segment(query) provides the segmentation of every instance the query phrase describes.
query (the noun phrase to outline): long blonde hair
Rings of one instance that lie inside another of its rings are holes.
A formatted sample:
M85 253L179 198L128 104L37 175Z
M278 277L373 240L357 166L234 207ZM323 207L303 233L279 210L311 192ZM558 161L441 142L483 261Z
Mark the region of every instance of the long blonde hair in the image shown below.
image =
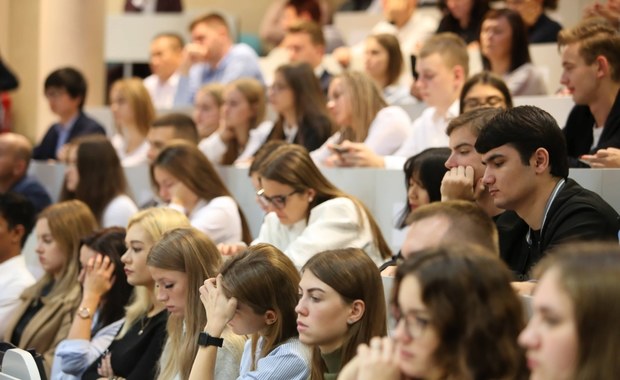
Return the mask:
M79 270L78 265L78 258L81 238L92 233L98 226L97 222L89 207L81 201L77 200L70 200L50 205L38 215L38 220L45 219L47 220L50 232L60 251L64 254L66 259L57 281L50 292L49 297L62 296L66 295L71 289L78 285L77 279ZM51 273L46 273L38 283L45 284L53 282L53 277Z
M218 272L222 262L221 255L212 241L204 234L192 227L175 229L167 232L152 248L147 261L147 265L157 268L184 273L187 277L187 291L185 301L185 312L183 318L170 314L167 324L168 337L160 363L158 379L173 379L178 373L182 379L188 378L198 347L195 339L206 324L207 318L200 301L199 289L205 279L215 277Z
M144 230L153 244L157 243L166 231L181 227L189 227L190 223L186 216L180 212L169 208L159 207L161 208L150 208L136 213L128 222L127 231L134 225L140 225ZM152 290L144 286L135 286L133 296L130 304L126 307L125 322L116 339L122 339L132 326L153 308L152 298L151 296Z
M142 79L136 77L130 78L120 79L114 82L112 85L110 93L117 91L121 93L126 99L133 113L134 123L137 127L140 133L145 136L147 135L151 124L155 117L155 109L151 100L151 98L146 88L144 87Z

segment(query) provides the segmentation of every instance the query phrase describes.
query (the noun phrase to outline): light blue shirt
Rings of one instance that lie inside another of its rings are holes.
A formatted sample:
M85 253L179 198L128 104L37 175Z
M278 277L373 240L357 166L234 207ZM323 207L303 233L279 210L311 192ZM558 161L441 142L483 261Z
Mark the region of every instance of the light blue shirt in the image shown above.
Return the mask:
M69 135L75 123L80 115L79 111L77 114L64 125L59 123L55 124L55 126L58 136L56 147L56 153L58 154L59 150L67 143Z
M240 43L232 46L228 53L221 60L216 67L212 67L208 64L196 64L191 67L188 76L181 75L179 80L174 102L174 106L189 106L193 105L193 100L196 93L203 85L214 82L224 84L240 78L249 77L254 78L264 83L263 77L259 65L259 60L257 55L251 47L246 44Z
M296 338L292 338L275 348L266 356L258 359L256 365L256 370L250 371L252 360L251 350L252 346L252 341L248 340L245 345L243 354L240 365L240 375L237 379L247 380L251 379L256 380L264 379L277 380L307 380L310 375L311 359L312 353L311 348L303 344ZM258 357L264 341L262 337L258 341L256 352L256 357Z
M124 318L102 328L92 337L90 341L83 339L66 339L60 342L56 349L51 374L51 380L69 380L80 379L84 371L98 358L102 355L104 351L108 348L120 329L124 322ZM98 312L93 320L93 327L97 322Z

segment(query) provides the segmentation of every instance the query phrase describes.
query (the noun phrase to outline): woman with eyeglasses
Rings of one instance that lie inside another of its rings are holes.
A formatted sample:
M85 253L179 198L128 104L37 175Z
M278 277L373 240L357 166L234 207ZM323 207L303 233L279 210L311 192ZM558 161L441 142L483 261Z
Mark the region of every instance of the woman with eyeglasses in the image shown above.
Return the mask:
M151 175L153 182L157 184L158 191L161 198L171 200L169 206L187 215L193 227L204 233L217 244L222 243L231 243L241 241L247 242L251 241L250 231L242 211L213 166L197 147L185 141L173 141L166 145L156 158L151 166Z
M508 109L513 107L512 98L510 91L503 79L488 71L484 71L470 77L465 83L461 91L460 98L460 114L479 108L488 107Z
M511 275L504 263L496 255L477 246L464 245L433 248L418 252L398 267L392 303L394 316L397 322L393 337L373 338L369 344L358 347L358 356L344 368L339 379L345 380L378 379L387 380L414 379L484 379L511 380L527 378L524 353L517 343L517 338L524 325L521 302L510 285Z
M320 86L320 82L309 65L305 63L299 64L288 64L278 67L275 73L274 81L268 92L269 101L278 114L278 118L266 141L284 140L290 143L300 144L310 151L317 149L327 140L332 133L332 124L325 103L325 98Z
M299 269L315 254L326 250L353 247L363 249L378 266L390 257L390 251L376 222L368 210L361 201L337 188L325 178L304 148L298 145L288 144L278 148L269 155L258 170L261 187L257 195L268 211L257 237L252 244L261 243L269 243L276 246L292 259ZM222 246L221 250L223 254L232 254L244 247L234 246Z

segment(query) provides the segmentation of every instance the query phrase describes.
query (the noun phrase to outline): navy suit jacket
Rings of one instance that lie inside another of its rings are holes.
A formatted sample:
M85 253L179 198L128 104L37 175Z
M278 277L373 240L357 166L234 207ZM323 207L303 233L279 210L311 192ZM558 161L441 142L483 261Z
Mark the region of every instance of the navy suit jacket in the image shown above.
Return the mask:
M41 211L52 203L50 196L44 186L35 178L28 175L26 175L13 185L10 191L21 194L31 201L35 209L36 214L39 214Z
M54 123L48 130L40 144L33 149L33 159L38 160L57 159L56 154L56 147L58 140L58 134ZM96 121L88 117L81 111L69 134L67 141L68 142L79 136L94 134L100 134L105 135L105 129Z

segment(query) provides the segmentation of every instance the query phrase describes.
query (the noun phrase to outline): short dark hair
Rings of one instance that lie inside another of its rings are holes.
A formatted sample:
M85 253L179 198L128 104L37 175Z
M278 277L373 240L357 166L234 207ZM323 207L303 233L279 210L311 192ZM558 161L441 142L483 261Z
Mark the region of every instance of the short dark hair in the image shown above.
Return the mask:
M285 3L285 7L293 7L298 16L303 13L307 13L314 23L321 23L321 19L322 15L321 8L317 0L289 0Z
M192 118L182 113L170 113L156 118L151 124L151 128L166 127L173 127L175 130L175 138L186 140L196 144L199 142L199 138L196 125Z
M34 226L36 213L33 203L24 196L18 193L8 192L9 193L0 194L0 216L4 218L7 222L9 229L13 229L20 224L24 227L24 234L21 240L22 249L28 237Z
M527 33L527 29L524 22L519 13L515 11L505 8L500 9L492 9L486 13L482 22L488 19L496 19L505 18L510 26L512 31L511 52L511 61L509 70L513 71L522 65L531 61L529 50L529 38ZM487 58L483 56L482 59L484 69L489 70L490 68L490 63Z
M80 97L81 99L79 106L80 111L82 109L85 102L87 91L87 83L81 72L71 67L65 67L56 70L49 74L46 79L44 85L44 89L45 91L51 88L58 88L65 89L72 99Z
M545 148L549 154L550 172L554 177L566 178L568 174L568 159L566 142L563 133L554 118L547 112L535 106L520 106L500 113L490 120L481 131L476 141L475 148L479 153L483 154L500 146L508 144L515 148L518 152L524 165L529 165L529 161L533 153L539 148Z
M326 42L324 34L322 29L320 25L314 22L310 21L301 21L289 27L286 33L291 34L300 33L309 35L311 42L315 45L325 46Z
M165 38L169 39L173 41L172 46L175 50L182 50L185 44L183 37L179 34L174 32L164 32L158 34L154 37L152 41L154 41L161 38Z
M231 30L228 21L225 16L221 14L216 12L212 12L201 16L194 19L190 24L189 30L192 31L198 24L205 23L211 27L218 26L224 28L230 36Z

